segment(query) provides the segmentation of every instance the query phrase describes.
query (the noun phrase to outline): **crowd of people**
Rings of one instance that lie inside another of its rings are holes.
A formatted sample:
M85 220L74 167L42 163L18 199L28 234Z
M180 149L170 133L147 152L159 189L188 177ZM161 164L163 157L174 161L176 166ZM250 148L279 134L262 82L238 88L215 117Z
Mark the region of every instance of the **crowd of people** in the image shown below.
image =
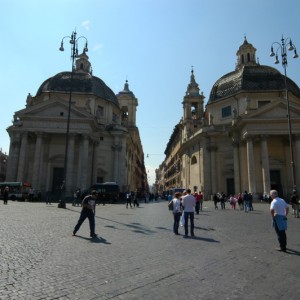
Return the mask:
M184 227L184 237L188 237L189 229L189 222L190 224L190 236L195 238L194 227L194 214L202 211L203 203L203 192L195 192L192 194L190 189L186 189L182 194L180 192L176 192L173 196L169 193L167 197L169 209L172 210L174 218L173 225L173 231L175 235L179 235L179 229L180 225ZM286 201L278 196L278 190L271 190L268 196L265 197L270 205L270 211L272 218L272 224L275 230L279 244L279 247L275 249L286 253L287 249L287 240L286 236L287 222L287 216L289 212L289 207ZM212 200L213 200L215 209L218 209L218 205L220 202L221 209L225 209L227 203L229 203L232 210L235 210L238 204L239 209L247 213L253 210L253 195L245 190L244 192L237 195L230 194L228 198L224 193L215 193ZM299 218L300 199L295 189L290 199L290 203L292 204L294 218L295 217Z

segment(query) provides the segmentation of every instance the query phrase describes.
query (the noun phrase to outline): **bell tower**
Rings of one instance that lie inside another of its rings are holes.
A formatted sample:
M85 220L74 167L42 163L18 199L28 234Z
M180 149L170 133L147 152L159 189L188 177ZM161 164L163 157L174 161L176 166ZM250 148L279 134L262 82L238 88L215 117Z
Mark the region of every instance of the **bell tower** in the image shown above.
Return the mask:
M129 90L129 86L128 81L127 79L124 85L124 89L117 94L116 96L118 99L122 113L121 120L122 118L121 124L126 127L135 127L136 125L136 113L138 104L138 100L135 96L133 92Z
M187 138L195 132L204 125L202 120L204 112L204 107L203 107L205 96L204 98L203 92L200 94L199 86L196 81L193 68L191 71L190 82L188 85L186 93L182 103L183 105L183 119L184 133L183 138Z
M76 60L76 72L80 72L91 73L91 63L89 62L89 58L84 51L82 54L80 54Z

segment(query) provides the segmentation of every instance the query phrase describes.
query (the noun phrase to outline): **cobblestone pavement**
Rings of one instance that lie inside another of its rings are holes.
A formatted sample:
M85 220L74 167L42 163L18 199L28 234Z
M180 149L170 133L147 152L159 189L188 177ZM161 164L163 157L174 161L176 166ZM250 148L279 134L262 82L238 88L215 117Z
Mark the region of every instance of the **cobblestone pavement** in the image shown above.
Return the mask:
M212 202L205 202L203 211L195 217L195 238L186 238L172 234L172 214L168 211L166 201L143 204L138 208L126 209L125 205L113 205L97 206L96 219L96 231L100 237L96 239L89 239L88 219L83 224L76 237L72 237L72 230L78 219L80 208L67 204L67 209L57 208L57 204L49 205L42 203L14 202L10 201L5 206L1 200L0 207L0 253L0 299L144 299L264 299L300 299L300 284L299 280L300 268L300 220L290 215L287 234L289 253L283 253L273 250L278 246L275 233L272 227L268 204L258 203L254 205L254 211L247 213L237 210L214 210Z

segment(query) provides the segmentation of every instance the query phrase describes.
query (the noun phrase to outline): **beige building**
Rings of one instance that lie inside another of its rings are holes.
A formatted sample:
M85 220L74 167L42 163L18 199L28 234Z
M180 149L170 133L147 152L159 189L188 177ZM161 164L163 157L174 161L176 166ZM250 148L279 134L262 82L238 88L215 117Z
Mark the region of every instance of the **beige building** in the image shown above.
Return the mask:
M10 147L6 178L7 181L29 181L35 189L45 192L58 193L65 178L66 195L70 196L78 186L83 190L97 182L116 182L122 191L147 188L147 179L144 164L144 155L138 129L136 125L136 115L138 100L129 89L128 82L125 83L124 90L116 95L100 78L92 75L90 62L87 55L83 52L76 60L76 65L73 72L61 72L43 82L35 96L28 95L25 108L14 113L13 125L7 129L10 137ZM68 129L68 119L70 120ZM66 141L68 135L68 144Z
M279 193L285 197L289 196L293 189L292 163L289 139L285 77L277 70L268 66L260 65L256 59L256 50L245 38L244 42L237 51L237 62L235 70L221 77L213 86L207 103L204 110L204 96L200 91L195 79L193 72L183 102L183 117L175 128L165 151L166 157L160 168L158 184L166 190L173 186L180 186L194 190L203 191L206 199L210 199L211 195L217 192L238 193L246 190L251 192L256 199L269 192L271 188L278 189ZM294 157L295 183L299 189L300 177L300 98L299 88L291 79L287 78L288 97L290 105L290 113L292 137L292 152ZM178 173L169 172L173 169Z

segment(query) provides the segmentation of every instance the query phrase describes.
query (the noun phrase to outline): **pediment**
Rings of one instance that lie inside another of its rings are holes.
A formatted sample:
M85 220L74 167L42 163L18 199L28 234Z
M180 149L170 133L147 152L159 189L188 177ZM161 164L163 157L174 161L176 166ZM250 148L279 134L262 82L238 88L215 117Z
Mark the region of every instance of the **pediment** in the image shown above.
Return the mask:
M55 100L48 100L44 102L26 108L15 113L23 119L30 118L60 118L68 115L68 103L62 100L57 99ZM91 117L90 113L89 113L83 108L79 108L71 105L70 117L78 119L82 118L86 119Z
M276 118L281 119L283 118L286 119L287 113L287 105L285 101L281 100L277 101L275 101L263 106L248 114L248 119L272 119ZM290 114L291 118L299 118L300 116L300 106L290 102Z

